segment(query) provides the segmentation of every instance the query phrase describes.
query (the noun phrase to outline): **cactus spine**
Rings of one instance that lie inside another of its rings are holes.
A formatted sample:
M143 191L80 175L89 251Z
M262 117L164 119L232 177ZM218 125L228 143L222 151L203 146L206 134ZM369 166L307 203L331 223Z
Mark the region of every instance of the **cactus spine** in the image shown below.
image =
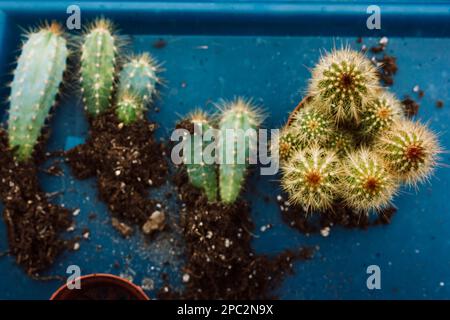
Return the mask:
M428 179L437 161L438 154L442 152L435 135L420 123L407 120L398 121L385 135L380 136L377 147L387 165L393 174L397 176L401 181L414 186L418 183Z
M330 208L335 199L337 188L337 182L339 175L337 158L334 152L326 150L315 145L298 151L291 158L282 168L283 175L281 180L283 189L289 194L290 201L294 203L303 205L308 211L313 210L324 210Z
M312 77L309 87L309 94L314 97L315 104L325 112L332 115L337 123L348 122L358 122L362 111L366 105L379 89L379 82L375 67L371 63L367 58L360 53L346 48L339 50L335 50L321 58L320 62L315 67L312 72Z
M252 106L251 102L242 98L238 98L234 101L229 103L225 103L219 122L219 129L220 133L219 144L220 163L219 176L220 194L222 202L230 204L236 200L239 194L245 179L249 157L251 153L255 151L256 145L256 136L251 134L256 134L256 130L260 123L260 116L255 107Z
M376 153L366 149L361 149L350 154L344 163L343 170L340 181L339 193L346 204L350 207L362 212L367 212L381 209L389 204L391 199L395 194L398 186L393 176L386 169L382 160Z
M209 202L215 202L217 199L218 188L216 167L214 163L205 163L204 156L205 146L211 142L209 141L204 141L203 134L212 129L207 118L206 114L200 111L195 111L188 119L193 127L193 135L190 136L190 141L187 142L187 150L184 158L184 162L186 166L189 179L191 184L196 187L202 189L205 193Z
M50 26L42 28L35 32L28 34L22 48L22 52L19 58L11 87L10 108L8 127L9 143L11 148L15 148L16 155L19 161L25 161L30 158L50 110L55 102L59 87L62 82L68 55L66 41L62 35L62 28L54 21Z
M81 58L81 88L83 95L83 101L85 108L89 115L96 116L106 110L111 103L114 86L114 79L116 63L116 53L117 51L114 37L111 30L111 24L108 20L102 19L98 19L84 36L83 40Z
M156 86L160 81L157 75L160 68L154 59L149 54L145 53L141 55L130 59L130 61L125 64L119 76L119 95L120 95L126 92L130 93L141 99L144 104L151 102L152 98L156 93Z

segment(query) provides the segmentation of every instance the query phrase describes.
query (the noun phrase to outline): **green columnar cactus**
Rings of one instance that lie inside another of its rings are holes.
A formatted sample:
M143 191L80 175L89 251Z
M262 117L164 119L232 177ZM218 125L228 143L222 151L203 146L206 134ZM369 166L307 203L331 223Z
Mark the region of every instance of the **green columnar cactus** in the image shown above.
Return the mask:
M337 191L337 183L339 175L338 164L338 159L333 151L323 149L315 145L297 151L286 163L282 168L283 175L281 181L283 189L289 194L289 198L291 202L304 206L307 211L316 210L324 210L330 208L335 199Z
M193 132L191 132L190 141L187 142L186 154L184 157L184 162L186 166L189 179L191 184L196 187L202 189L205 193L209 202L215 202L217 199L218 187L216 167L215 163L205 163L204 158L204 153L205 147L212 141L205 141L203 136L207 131L212 129L206 114L200 111L196 111L192 115L188 117L188 121L193 125Z
M114 87L117 45L111 30L111 23L107 20L103 19L99 19L89 29L83 37L83 42L81 50L81 88L83 95L83 101L85 108L89 115L96 116L104 111L110 106Z
M398 187L395 179L387 170L382 159L374 152L367 149L361 149L348 155L342 167L343 169L340 180L340 184L338 191L346 205L359 211L367 213L374 210L377 211L387 206L396 192Z
M26 161L31 156L51 107L55 104L56 96L63 79L63 74L66 68L66 62L68 55L66 41L62 35L62 28L54 21L50 26L42 28L29 34L23 45L21 54L18 60L17 67L14 72L14 77L11 87L10 108L8 126L9 143L11 148L15 148L16 155L19 161Z
M353 150L355 146L354 138L351 133L343 130L336 130L331 134L329 139L325 143L326 148L330 149L336 152L336 154L340 157L344 156Z
M360 124L363 132L368 135L375 135L391 127L394 122L403 119L403 110L400 102L391 94L387 92L379 94L376 98L368 102L364 111L363 111Z
M379 81L375 67L372 64L364 55L348 48L344 48L340 50L335 50L322 57L320 61L313 69L308 93L314 98L315 104L325 112L332 115L337 123L359 121L361 112L379 89Z
M293 121L291 125L292 131L296 132L296 136L299 141L305 146L310 145L316 143L322 143L330 139L330 137L334 129L334 125L332 121L326 116L317 111L313 106L309 106L303 109L302 109L295 114Z
M119 77L119 95L128 92L142 100L144 104L151 102L152 98L156 93L156 86L160 81L157 75L160 69L156 61L148 54L146 53L133 58L124 65Z
M247 169L249 156L252 151L251 148L256 148L256 135L253 140L251 133L257 134L256 130L260 123L260 116L256 108L251 105L251 102L242 98L238 98L234 101L229 103L225 103L219 122L219 128L220 132L219 145L220 161L219 178L220 194L222 202L230 204L234 202L237 198L244 182Z
M126 125L133 123L138 120L142 119L144 114L144 108L143 104L140 99L138 99L128 93L124 93L120 98L117 104L116 109L116 114L119 120Z
M387 132L379 137L376 148L380 153L392 173L398 177L401 181L411 185L417 185L417 183L428 179L432 172L436 164L439 153L442 152L437 140L436 136L423 125L417 122L413 122L408 120L403 120L398 122Z

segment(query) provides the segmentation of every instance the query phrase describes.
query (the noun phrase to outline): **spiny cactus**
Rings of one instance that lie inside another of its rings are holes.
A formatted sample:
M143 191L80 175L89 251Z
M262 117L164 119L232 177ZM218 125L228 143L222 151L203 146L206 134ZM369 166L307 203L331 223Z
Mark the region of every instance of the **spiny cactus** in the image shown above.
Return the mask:
M304 206L308 211L313 210L324 210L330 208L335 199L339 174L338 165L338 159L333 151L323 149L315 145L297 151L282 168L283 175L281 181L283 189L289 194L289 198L291 202Z
M316 105L325 112L332 115L337 123L348 122L358 122L362 111L379 88L379 81L376 70L370 61L362 54L346 47L339 50L334 50L322 57L317 65L313 69L308 93L313 96Z
M28 34L22 48L22 52L18 60L17 67L14 72L14 78L11 86L10 109L8 124L9 143L11 148L15 148L16 155L19 161L24 161L30 158L50 110L54 104L66 67L68 52L60 24L54 22L50 25Z
M340 180L340 185L338 190L345 204L358 211L367 213L371 211L379 210L387 206L395 194L398 186L393 176L387 170L382 159L374 152L363 148L348 155L348 159L344 160L343 169Z
M292 122L291 126L292 130L296 132L296 137L302 144L307 145L314 143L323 143L329 139L334 129L334 125L332 121L325 115L319 112L312 106L308 106L303 109L299 110L295 115Z
M410 185L414 185L428 179L432 172L436 164L439 153L441 153L441 149L438 143L436 136L423 125L418 122L414 122L407 120L403 120L398 122L385 134L379 137L376 148L380 153L390 170L395 175L402 181Z
M97 19L94 23L83 36L83 43L81 49L81 76L80 80L84 106L89 115L96 116L106 110L111 104L115 78L116 60L117 46L115 37L112 33L111 21L103 19Z
M186 166L189 179L191 184L196 187L202 189L205 193L209 202L215 202L217 199L218 187L216 167L214 163L205 163L204 158L204 153L205 147L212 141L205 141L203 136L207 131L212 129L206 114L200 111L196 111L188 117L188 121L193 125L193 132L191 132L190 141L187 142L186 154L184 157L184 162Z
M349 132L342 130L335 130L330 136L328 140L326 141L325 146L329 149L335 151L338 156L344 156L353 150L355 146L355 141L353 135Z
M147 103L151 102L152 98L156 93L156 85L160 82L160 78L157 75L160 70L160 68L158 64L147 52L136 57L131 58L129 62L124 65L119 77L119 96L125 92L128 92L141 99L143 103Z
M119 120L126 125L133 123L138 120L143 118L144 108L143 104L140 99L138 99L132 95L128 93L121 94L121 96L117 104L116 109L116 114Z
M381 93L375 98L367 103L361 118L361 126L363 133L370 135L375 135L378 133L391 127L394 122L403 118L403 110L400 102L391 94L387 92Z
M247 169L249 154L254 151L249 148L256 148L256 137L251 135L245 135L246 132L250 133L253 129L253 133L257 134L255 130L257 129L260 123L261 117L256 108L252 106L251 101L242 98L238 98L230 103L224 103L222 112L220 116L219 123L220 136L219 141L220 163L219 176L220 194L222 202L227 203L233 203L237 198L244 182Z
M302 143L301 143L297 133L292 127L286 127L281 130L278 138L278 142L273 140L271 146L271 151L272 155L278 154L280 162L288 161L292 156L298 149L302 147Z

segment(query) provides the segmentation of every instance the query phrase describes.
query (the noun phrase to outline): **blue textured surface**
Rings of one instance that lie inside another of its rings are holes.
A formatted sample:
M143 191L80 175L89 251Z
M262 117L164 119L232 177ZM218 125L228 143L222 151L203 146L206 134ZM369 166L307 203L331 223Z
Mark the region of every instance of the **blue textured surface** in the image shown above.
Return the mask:
M159 136L166 139L178 118L197 106L213 111L212 101L237 95L252 97L264 106L268 115L265 125L269 129L280 126L286 119L288 113L299 100L309 77L308 67L312 67L320 55L320 49L331 49L334 44L347 43L358 49L355 39L358 35L389 36L388 52L398 57L399 70L392 90L401 97L405 94L413 95L412 88L418 84L426 93L421 101L420 118L441 134L440 139L445 150L450 150L449 122L450 118L450 48L449 6L442 4L424 8L422 16L417 15L419 6L387 6L386 29L372 33L365 28L365 13L364 6L325 7L312 4L307 11L284 11L286 6L257 7L261 15L265 9L272 20L265 20L251 10L223 5L218 7L224 14L217 23L206 14L215 10L207 6L191 7L186 14L174 13L176 6L147 4L142 6L105 4L88 4L85 18L101 15L116 18L123 33L133 33L130 50L136 53L148 51L164 63L167 86L160 89L163 97L156 103L161 112L148 114L150 118L160 123ZM256 225L254 244L257 251L273 254L285 248L297 248L304 245L315 245L318 250L313 260L295 264L296 275L288 278L280 289L281 298L300 299L355 298L360 299L384 298L450 299L450 258L449 169L441 166L428 185L423 185L417 193L413 190L405 190L395 200L398 212L389 226L372 228L366 231L333 228L327 238L317 235L307 237L291 229L280 220L278 208L274 201L268 204L261 197L268 194L273 200L279 192L275 176L253 179L249 188L259 193L247 195L253 206L253 215ZM90 240L81 241L80 251L65 253L47 274L63 274L69 264L79 264L83 273L100 272L128 275L139 285L145 277L153 279L156 287L161 284L159 277L161 270L169 272L174 282L179 283L177 270L182 264L182 243L175 235L160 235L153 243L146 243L138 233L130 240L124 240L111 227L105 206L96 200L95 180L75 181L66 167L64 177L41 176L43 187L49 192L64 190L55 200L71 208L80 208L80 213L75 217L78 234L85 227L90 228ZM11 70L20 31L18 25L25 27L50 17L65 18L65 3L36 5L0 3L5 13L0 12L1 71L3 75ZM50 123L53 133L47 149L56 150L78 143L86 134L87 126L78 97L69 95L57 109ZM47 299L60 283L55 281L43 282L31 280L17 267L11 257L2 257L0 261L0 298ZM382 273L382 290L369 291L366 286L366 267L371 264L380 265ZM0 252L7 248L4 224L0 221ZM134 13L144 11L162 23L158 25ZM152 44L161 37L168 43L163 49L155 49ZM162 203L169 206L172 219L176 220L176 207L164 199ZM436 109L435 104L439 98L445 102L444 109ZM259 228L268 223L274 227L264 233ZM376 44L376 38L363 38L367 45ZM409 13L409 28L401 18ZM98 215L93 221L87 218L92 211ZM244 24L246 15L256 25ZM442 162L448 164L448 154L444 154ZM343 11L355 18L349 22ZM1 82L11 79L6 75ZM5 106L1 107L3 117Z

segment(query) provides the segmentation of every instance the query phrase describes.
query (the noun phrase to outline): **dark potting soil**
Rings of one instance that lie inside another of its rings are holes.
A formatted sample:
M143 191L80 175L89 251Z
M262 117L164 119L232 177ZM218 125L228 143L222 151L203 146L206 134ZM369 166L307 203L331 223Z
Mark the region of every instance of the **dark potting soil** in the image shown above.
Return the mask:
M186 263L183 271L184 291L180 293L171 290L169 286L163 287L157 296L161 299L267 299L276 298L274 291L280 284L284 277L292 272L293 262L298 259L309 259L313 255L309 249L302 249L297 252L286 251L272 258L265 255L256 254L251 247L252 233L254 226L251 218L249 203L241 199L232 205L226 205L219 203L208 203L206 197L197 189L191 186L184 168L173 178L178 190L178 196L181 203L180 223L186 244Z
M7 132L0 128L0 197L4 207L3 216L7 229L9 248L9 254L15 257L16 261L30 276L37 277L38 273L48 268L62 251L68 247L70 241L62 239L62 234L72 223L72 215L68 209L49 202L47 195L40 189L38 178L38 167L47 158L42 149L49 134L43 134L40 142L37 146L32 159L24 163L16 162L8 145Z
M155 140L154 133L156 125L145 119L140 120L128 126L122 124L116 117L113 112L108 112L90 120L90 132L86 142L68 151L66 155L74 176L80 179L96 176L100 199L106 203L113 216L120 220L120 223L142 226L156 209L156 201L148 198L149 187L162 185L166 180L168 169L165 146Z
M340 226L352 229L367 229L370 227L380 225L386 225L390 223L393 216L397 210L391 206L379 212L374 219L370 219L369 215L360 214L341 204L336 204L332 209L316 214L307 214L300 206L288 206L284 201L279 201L282 218L285 223L305 234L312 234L322 232L326 228L330 228L334 226Z

